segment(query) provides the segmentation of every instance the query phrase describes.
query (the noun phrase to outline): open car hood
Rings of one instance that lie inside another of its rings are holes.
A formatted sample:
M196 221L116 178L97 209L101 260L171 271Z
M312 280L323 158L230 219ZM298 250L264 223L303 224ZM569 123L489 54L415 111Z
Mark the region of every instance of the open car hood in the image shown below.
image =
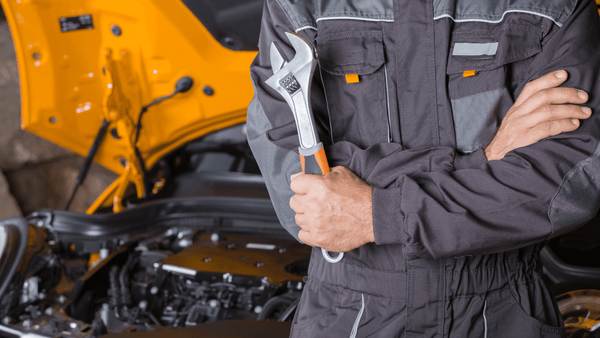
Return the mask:
M192 12L179 0L118 1L112 0L65 0L19 1L0 0L12 32L20 72L22 107L22 128L84 156L87 154L104 119L109 122L108 132L93 160L120 174L135 166L134 144L136 123L142 107L157 98L173 92L177 80L187 75L195 81L191 90L151 107L144 115L137 145L146 168L151 168L162 156L185 143L208 133L245 121L246 108L253 94L248 68L257 52L230 50L217 41Z

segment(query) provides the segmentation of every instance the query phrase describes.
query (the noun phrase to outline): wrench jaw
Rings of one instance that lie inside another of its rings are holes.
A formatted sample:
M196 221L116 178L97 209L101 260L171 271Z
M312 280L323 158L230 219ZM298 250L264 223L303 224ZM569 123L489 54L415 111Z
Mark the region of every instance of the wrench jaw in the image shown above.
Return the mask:
M320 142L315 132L315 125L310 102L310 86L317 63L314 50L311 44L305 39L295 34L285 32L296 52L294 58L290 61L286 63L275 43L271 44L270 57L272 68L274 71L274 75L267 79L266 83L283 97L292 111L299 136L301 150L313 149Z
M300 54L304 60L317 60L317 54L315 49L310 42L305 38L295 33L289 32L285 32L285 33L297 54L300 53Z
M287 63L281 54L280 50L277 44L277 42L272 42L270 49L270 60L272 69L274 74L276 73Z

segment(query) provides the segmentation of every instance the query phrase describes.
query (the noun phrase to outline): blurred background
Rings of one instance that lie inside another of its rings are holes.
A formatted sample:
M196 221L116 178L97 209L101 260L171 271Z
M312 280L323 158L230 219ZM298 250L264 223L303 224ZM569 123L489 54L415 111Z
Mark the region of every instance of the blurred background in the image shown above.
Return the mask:
M73 189L79 169L83 164L83 158L65 149L20 129L20 97L18 68L9 27L0 6L0 220L10 217L25 215L43 208L63 210ZM115 173L95 163L91 168L85 182L79 189L70 209L71 211L84 212L110 183L118 177Z

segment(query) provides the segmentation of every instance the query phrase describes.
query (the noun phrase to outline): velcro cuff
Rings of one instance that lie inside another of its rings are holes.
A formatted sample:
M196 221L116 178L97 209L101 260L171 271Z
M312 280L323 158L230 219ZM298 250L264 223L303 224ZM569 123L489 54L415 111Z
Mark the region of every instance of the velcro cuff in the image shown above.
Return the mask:
M404 225L403 218L400 211L401 195L401 188L395 187L386 189L374 188L372 205L373 209L373 222L375 243L379 245L390 244L402 244L406 242L407 235L404 230Z

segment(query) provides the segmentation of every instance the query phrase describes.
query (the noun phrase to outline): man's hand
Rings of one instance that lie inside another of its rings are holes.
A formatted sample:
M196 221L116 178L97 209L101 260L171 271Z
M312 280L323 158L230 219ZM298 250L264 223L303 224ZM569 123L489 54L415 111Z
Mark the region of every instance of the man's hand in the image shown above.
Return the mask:
M316 175L296 174L292 176L291 188L296 194L290 200L290 206L296 213L295 221L302 229L299 233L299 239L308 245L320 247L332 252L346 252L370 242L374 242L374 238L372 218L372 198L373 188L345 167L333 167L330 173L324 176Z
M566 81L568 75L566 71L561 70L546 75L527 84L520 95L503 120L498 132L485 150L485 154L488 160L495 160L502 159L509 151L535 143L547 137L575 130L580 126L579 119L586 119L591 116L591 108L573 105L567 103L582 104L588 100L588 94L583 91L572 88L562 88L557 87Z

